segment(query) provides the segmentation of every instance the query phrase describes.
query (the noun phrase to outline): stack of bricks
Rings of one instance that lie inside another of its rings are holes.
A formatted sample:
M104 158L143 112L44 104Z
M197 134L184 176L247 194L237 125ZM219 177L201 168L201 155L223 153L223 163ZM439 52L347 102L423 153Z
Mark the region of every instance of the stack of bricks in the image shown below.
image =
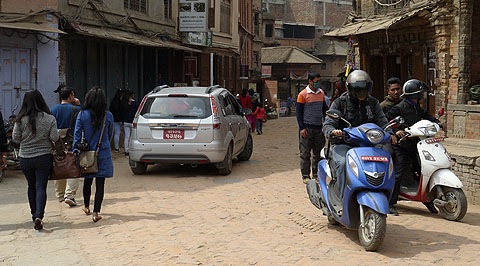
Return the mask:
M471 157L463 155L453 154L449 154L452 158L452 169L455 173L460 179L464 185L463 190L468 199L468 202L472 204L480 204L480 157Z

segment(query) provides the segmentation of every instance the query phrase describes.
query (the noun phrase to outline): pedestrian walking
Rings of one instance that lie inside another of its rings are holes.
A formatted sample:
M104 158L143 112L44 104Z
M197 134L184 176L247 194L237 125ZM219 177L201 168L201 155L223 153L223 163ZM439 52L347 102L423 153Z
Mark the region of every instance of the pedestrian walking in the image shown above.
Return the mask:
M82 135L85 142L88 142L89 150L95 150L99 148L97 159L98 172L94 174L82 174L84 181L83 191L84 205L82 209L87 215L91 214L90 206L91 188L95 177L96 189L92 221L96 222L103 218L99 214L101 210L101 206L104 196L104 191L105 179L113 176L113 165L110 142L113 136L113 128L114 118L111 112L106 112L106 98L104 90L98 86L90 89L86 96L85 102L84 106L77 117L74 135L74 142L75 152L79 152L78 148L84 145L78 145L82 140ZM101 133L104 129L104 134Z
M321 89L320 76L318 73L313 72L308 74L308 86L299 93L297 101L296 110L297 121L299 126L299 137L300 163L302 178L304 183L308 183L311 178L310 173L310 168L311 166L313 176L317 173L318 165L320 158L320 153L325 144L325 138L322 132L322 124L324 119L325 113L328 109L328 107L325 102L325 92ZM314 155L311 156L311 151ZM313 162L311 159L313 157Z
M121 110L123 110L124 114L123 128L124 132L124 145L125 155L128 156L129 152L128 153L130 135L133 125L133 121L138 108L138 103L135 101L134 96L135 96L133 91L131 90L126 90L123 96L121 103Z
M117 87L116 92L110 104L110 108L109 109L112 114L113 114L114 120L114 129L115 133L114 138L114 146L115 152L119 152L120 150L120 136L123 125L124 117L124 110L121 109L121 104L125 91L123 88Z
M253 124L254 120L254 116L252 114L252 99L250 95L248 93L248 89L243 87L242 92L239 96L239 101L242 107L248 122L249 122L250 126L252 129L256 127Z
M256 121L256 131L258 135L264 134L263 133L263 123L267 121L266 113L264 109L260 106L259 107L258 105L256 110L252 115L255 117Z
M56 118L57 128L62 139L65 143L65 147L72 152L73 148L73 134L77 115L81 108L76 103L73 89L68 87L62 86L57 89L56 91L59 95L61 102L50 109L51 114ZM55 180L55 191L57 199L61 202L63 201L71 207L77 206L75 198L80 182L77 178L68 178L70 179Z
M32 218L34 222L34 229L39 230L43 229L43 221L47 197L46 190L48 181L52 168L52 142L56 142L59 137L55 117L52 115L41 94L38 90L28 91L24 96L23 103L15 122L13 133L13 141L20 143L19 155L20 159L20 167L27 180L28 186L28 197Z

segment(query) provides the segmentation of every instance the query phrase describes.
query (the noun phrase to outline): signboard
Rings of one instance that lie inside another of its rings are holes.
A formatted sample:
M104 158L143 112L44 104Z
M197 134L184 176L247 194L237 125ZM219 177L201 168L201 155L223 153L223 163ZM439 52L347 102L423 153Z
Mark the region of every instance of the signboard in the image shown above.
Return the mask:
M268 78L272 76L272 66L270 65L262 65L262 78Z
M188 32L184 34L184 37L183 42L186 44L202 46L211 47L212 45L212 34L211 30L206 32Z
M240 79L243 80L248 80L249 78L249 65L241 65L240 68Z
M179 32L207 32L208 14L207 15L208 9L207 4L209 0L179 0Z
M187 56L189 57L184 57L184 74L187 75L197 76L197 57L193 56Z
M257 84L255 83L249 83L248 85L249 91L251 89L255 92L257 92Z

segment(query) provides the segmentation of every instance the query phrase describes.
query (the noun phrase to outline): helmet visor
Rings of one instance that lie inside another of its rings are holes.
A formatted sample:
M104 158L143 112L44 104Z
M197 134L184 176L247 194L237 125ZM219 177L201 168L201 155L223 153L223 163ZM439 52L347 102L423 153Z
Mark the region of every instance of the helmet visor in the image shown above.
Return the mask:
M350 83L349 86L350 90L353 96L357 97L358 98L365 98L369 95L371 88L371 83L366 81L356 81L358 82Z

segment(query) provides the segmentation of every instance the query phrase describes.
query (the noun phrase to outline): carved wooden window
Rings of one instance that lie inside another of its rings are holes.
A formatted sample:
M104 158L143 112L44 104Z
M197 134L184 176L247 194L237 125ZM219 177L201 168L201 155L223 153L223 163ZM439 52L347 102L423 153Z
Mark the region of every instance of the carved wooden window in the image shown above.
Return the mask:
M124 8L127 9L147 14L147 0L124 0Z

